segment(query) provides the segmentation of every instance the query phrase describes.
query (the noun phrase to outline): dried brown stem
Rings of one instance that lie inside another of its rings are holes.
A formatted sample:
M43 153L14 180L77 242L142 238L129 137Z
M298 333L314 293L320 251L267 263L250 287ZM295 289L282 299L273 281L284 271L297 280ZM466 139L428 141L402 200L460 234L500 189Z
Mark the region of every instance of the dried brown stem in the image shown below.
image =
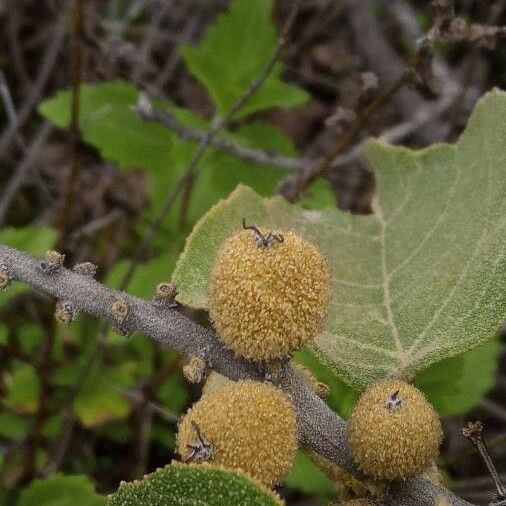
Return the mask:
M506 488L502 482L500 476L495 467L491 458L483 436L483 424L479 421L475 422L469 422L467 426L462 429L462 433L466 438L470 440L477 449L483 459L494 482L497 492L496 497L496 501L501 501L506 500Z

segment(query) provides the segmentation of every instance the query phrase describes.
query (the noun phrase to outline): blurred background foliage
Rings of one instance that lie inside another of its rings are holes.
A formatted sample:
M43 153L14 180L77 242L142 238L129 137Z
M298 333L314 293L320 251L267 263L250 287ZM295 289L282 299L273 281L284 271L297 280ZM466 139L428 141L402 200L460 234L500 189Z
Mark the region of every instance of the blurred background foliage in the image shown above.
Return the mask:
M135 110L141 90L151 96L154 109L170 111L184 126L208 132L263 69L276 49L278 29L289 12L290 1L85 0L81 19L76 19L78 2L13 0L0 3L0 68L3 130L0 137L0 203L0 242L38 256L54 246L66 253L68 262L92 261L99 266L97 277L107 285L150 299L157 283L168 280L185 239L197 219L242 181L263 195L272 195L288 172L280 168L252 164L209 147L181 188L175 192L199 143L183 139L161 124L141 119ZM121 480L132 480L172 461L177 419L200 394L200 387L186 383L181 374L183 358L138 334L125 339L99 322L82 315L68 327L55 324L51 302L17 283L0 295L0 504L38 505L61 504L99 505ZM242 145L289 156L316 157L326 152L347 127L346 113L362 108L405 63L415 44L415 36L432 26L432 14L426 2L360 0L355 4L367 14L363 20L345 1L304 1L287 48L260 91L250 100L220 136ZM446 442L440 462L456 492L477 503L485 502L492 487L480 463L458 433L464 420L478 418L487 422L491 451L502 473L506 472L505 422L505 344L501 337L472 351L433 366L416 380L445 419ZM461 131L477 98L487 89L506 84L506 47L500 40L494 48L465 43L438 44L436 58L459 88L459 93L438 119L439 129L422 127L401 140L406 145L421 146L438 141L453 141ZM360 157L343 166L329 171L307 190L298 204L308 208L336 207L358 213L368 213L375 178ZM293 469L280 491L290 504L323 504L337 494L335 484L300 451ZM429 92L410 89L408 99L392 100L360 133L364 138L401 123L413 113L411 106L423 107L435 99ZM331 408L347 418L357 395L305 349L294 356L331 389L327 401ZM504 24L505 2L456 1L456 11L471 22ZM208 326L207 314L182 309L198 322ZM364 71L377 75L378 84L364 85ZM145 241L155 220L160 223L151 241ZM71 111L79 88L79 115ZM22 181L11 189L21 173Z

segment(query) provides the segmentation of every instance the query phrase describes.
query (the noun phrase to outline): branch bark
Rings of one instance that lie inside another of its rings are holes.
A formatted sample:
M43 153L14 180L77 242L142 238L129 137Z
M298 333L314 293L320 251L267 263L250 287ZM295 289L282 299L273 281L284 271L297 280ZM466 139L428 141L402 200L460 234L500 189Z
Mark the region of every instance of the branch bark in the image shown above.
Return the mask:
M4 245L0 245L0 268L4 274L60 301L70 302L73 309L106 321L114 325L118 325L117 301L121 301L128 309L122 311L121 329L127 333L139 331L187 356L200 356L212 367L222 374L234 380L243 379L265 380L260 369L255 363L238 357L222 345L213 332L198 325L174 309L165 309L153 303L106 287L87 275L76 273L63 267L48 270L41 268L41 260ZM330 409L289 365L285 365L272 381L291 396L297 411L300 443L311 448L333 462L360 477L360 472L351 459L346 442L346 422ZM471 505L448 491L419 478L389 485L384 500L387 504L407 506L433 506L437 497L444 496L453 506L467 506Z
M215 137L209 141L209 145L215 149L231 154L244 161L261 165L273 166L278 168L290 170L299 170L303 168L303 163L296 158L288 157L258 149L251 148L238 144L231 140L218 137ZM136 110L141 118L162 124L173 130L182 140L190 140L202 142L206 139L208 133L203 130L189 128L177 120L169 111L153 110L147 100L142 98Z

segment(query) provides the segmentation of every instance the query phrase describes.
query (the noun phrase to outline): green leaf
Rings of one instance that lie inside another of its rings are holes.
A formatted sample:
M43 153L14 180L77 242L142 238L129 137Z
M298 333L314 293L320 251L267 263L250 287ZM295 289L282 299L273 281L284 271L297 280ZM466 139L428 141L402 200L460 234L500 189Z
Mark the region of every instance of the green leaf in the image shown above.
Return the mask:
M205 86L209 92L219 115L224 116L249 86L262 72L271 58L277 47L277 35L271 16L273 0L233 0L228 11L220 15L215 24L208 29L204 39L200 43L198 47L183 46L181 50L185 62L189 69ZM278 62L260 90L256 92L239 113L239 117L274 107L291 107L302 103L308 99L307 93L295 86L287 84L280 79L284 67Z
M19 249L29 254L39 256L43 255L46 251L52 247L56 240L57 235L55 230L47 228L37 228L28 226L20 228L3 228L0 232L0 243L9 246ZM19 283L14 283L4 291L0 291L0 307L16 296L29 290L26 285Z
M119 167L126 168L140 166L153 171L170 171L173 162L172 149L172 134L167 128L157 123L144 121L134 110L138 100L138 92L132 84L120 80L96 85L85 85L81 86L80 109L80 127L84 140L99 149L104 158L114 161ZM67 91L60 91L54 97L43 102L39 107L39 112L60 128L67 128L70 122L71 108L71 93Z
M469 351L434 364L416 378L416 384L426 395L441 416L452 416L465 413L477 405L485 395L495 384L501 347L499 340L494 339Z
M88 427L97 427L109 421L125 419L129 414L131 409L131 405L123 395L123 391L133 385L133 380L129 364L125 364L123 367L119 368L108 367L89 375L74 402L74 408L75 412L82 424Z
M328 497L336 492L336 488L333 482L326 476L324 472L313 463L310 458L300 451L297 451L292 469L284 481L285 485L311 495L315 495L324 499Z
M39 393L40 382L36 372L32 366L28 364L21 364L16 367L12 373L7 379L8 393L5 399L5 405L21 413L32 414L37 411L39 403L38 397Z
M80 475L66 476L62 474L56 474L47 478L33 481L21 494L20 498L17 504L19 506L74 506L78 504L80 506L105 506L106 502L105 498L96 493L92 484L87 476Z
M239 187L228 199L217 204L195 227L176 266L173 279L179 286L179 300L186 305L206 308L208 304L207 280L217 250L222 241L240 227L243 216L253 223L275 229L293 229L319 245L326 254L333 273L335 290L325 329L315 340L315 347L323 361L349 384L359 388L382 377L396 375L411 379L432 364L472 348L494 336L506 313L506 293L503 281L506 274L506 172L504 168L506 127L503 118L506 114L506 93L494 90L479 101L464 134L456 145L440 144L418 152L373 141L367 144L367 154L377 176L378 193L375 198L373 216L358 216L336 210L310 211L289 204L280 197L263 200L250 189Z
M191 504L204 504L208 506L238 505L245 506L280 506L282 503L275 494L266 488L256 484L241 473L207 465L193 465L174 463L147 476L142 480L121 485L117 492L109 496L109 505L114 506L183 506Z
M4 438L12 440L21 439L27 432L29 428L30 424L27 419L6 411L0 411L0 436Z

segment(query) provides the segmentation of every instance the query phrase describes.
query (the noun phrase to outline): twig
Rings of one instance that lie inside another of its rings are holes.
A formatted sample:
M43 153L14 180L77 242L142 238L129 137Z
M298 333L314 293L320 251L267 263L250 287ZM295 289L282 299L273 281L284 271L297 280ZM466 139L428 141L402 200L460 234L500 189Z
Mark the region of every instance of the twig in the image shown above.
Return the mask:
M39 130L37 134L31 143L23 159L8 182L0 198L0 226L4 223L6 215L11 203L17 192L24 182L27 174L31 167L40 149L45 143L52 130L52 127L49 122L45 122Z
M288 177L281 181L278 187L278 191L290 202L294 202L299 199L310 185L313 182L330 168L335 159L346 151L352 144L373 115L386 104L387 104L394 95L408 83L413 82L416 75L413 69L409 69L402 74L397 80L379 95L358 115L353 123L332 150L323 157L317 164L310 167L305 167L296 174Z
M39 73L35 82L31 86L27 97L17 116L17 123L9 126L3 133L0 138L0 157L2 157L9 146L12 140L16 135L18 129L22 127L29 118L34 106L38 101L44 90L44 88L53 70L63 43L66 27L64 20L67 13L57 20L53 39L47 50L41 63Z
M484 409L490 414L499 419L504 423L506 423L506 409L499 404L489 399L485 398L481 400L480 406Z
M438 117L450 108L461 89L454 83L445 88L445 92L436 102L424 104L414 113L409 121L403 122L384 131L379 137L388 142L395 143L412 134L428 122ZM215 138L210 141L210 146L216 150L231 154L246 162L275 167L288 170L301 170L305 167L314 166L319 162L314 159L302 160L243 146L227 139ZM169 111L153 110L147 97L143 97L136 109L141 117L161 123L175 132L181 139L200 141L204 139L206 132L188 127L179 122ZM363 142L359 142L332 161L331 168L337 168L349 163L361 155Z
M346 12L356 45L365 58L367 66L379 77L379 81L385 86L391 86L404 71L405 67L405 62L393 47L385 34L382 26L375 13L374 2L370 0L345 0ZM402 120L407 121L411 119L412 111L428 104L417 91L404 86L392 99L396 110L401 116ZM438 136L442 122L436 121L427 124L423 130L418 133L419 138L425 143L432 143Z
M62 210L59 214L58 224L61 231L62 236L64 236L70 222L74 190L79 168L79 155L80 133L79 125L81 85L83 72L84 48L83 40L84 22L84 0L75 0L72 16L71 53L71 77L72 81L71 98L71 114L69 130L71 156L70 171L64 185Z
M333 148L317 163L312 166L306 166L296 174L289 176L281 181L278 186L278 192L291 202L299 200L306 190L316 179L324 174L335 164L336 158L346 152L356 141L363 129L374 115L394 98L406 85L414 83L421 78L419 74L425 74L432 57L432 46L434 39L438 36L440 27L444 19L440 14L435 19L433 25L426 35L418 42L418 47L412 58L411 64L388 86L358 114L349 128ZM410 126L405 125L408 131L416 129L435 118L425 114L419 114L419 118ZM445 101L441 105L443 110L450 105L447 101L448 97L453 98L456 87L452 86L445 97ZM352 0L348 0L347 4L350 10L358 16L365 16L357 13L358 7ZM425 109L425 102L421 101L423 105L418 108L419 113ZM402 131L395 134L405 135ZM410 117L410 122L415 121Z
M214 137L209 142L209 146L223 152L231 154L244 161L257 164L292 170L298 170L303 167L303 163L298 159L279 155L262 150L246 147L228 139ZM193 128L187 127L180 122L168 111L154 110L151 106L147 98L143 97L136 110L141 117L164 125L171 129L183 140L190 140L202 142L206 138L207 132Z
M177 423L179 420L179 416L174 412L167 409L152 401L148 401L147 405L150 410L154 413L158 415L166 421L173 423ZM131 402L136 405L141 405L144 401L144 397L136 391L130 390L122 390L121 392L124 397Z
M123 216L123 212L117 208L112 210L106 214L97 218L75 230L70 234L69 239L73 241L77 240L83 237L89 236L102 229L110 225L119 219Z
M232 379L264 379L257 365L239 357L222 345L213 332L198 325L177 311L159 308L151 302L107 288L89 276L80 275L62 267L50 274L43 273L39 260L8 246L0 245L0 260L8 270L11 277L57 299L70 301L77 310L112 323L118 319L111 307L112 301L122 299L129 309L123 325L128 332L139 331L187 356L199 355L219 372ZM297 412L300 443L313 449L328 459L358 476L362 476L351 459L346 442L346 423L315 394L310 386L287 364L278 375L277 385L292 397ZM401 504L405 506L433 506L436 497L443 496L454 506L469 506L469 503L457 497L447 490L421 479L412 479L390 485L386 493L386 504Z
M17 116L16 112L10 91L5 76L4 72L0 70L0 94L9 123L11 128L16 128L17 120ZM26 148L25 144L19 132L17 132L16 139L21 148L24 149Z
M172 78L179 62L181 58L180 48L178 44L175 44L165 63L156 77L155 86L159 89L163 88ZM199 3L195 5L187 4L183 5L186 8L185 15L186 22L184 24L181 31L178 35L179 40L186 42L192 39L195 32L198 27L200 21L199 16L195 14L195 10L199 10L201 7Z
M496 498L497 501L501 501L506 500L506 486L502 483L501 478L496 469L489 454L483 435L483 424L479 421L475 422L469 422L462 430L462 434L468 439L469 439L476 448L484 461L489 472L494 482L497 491Z

